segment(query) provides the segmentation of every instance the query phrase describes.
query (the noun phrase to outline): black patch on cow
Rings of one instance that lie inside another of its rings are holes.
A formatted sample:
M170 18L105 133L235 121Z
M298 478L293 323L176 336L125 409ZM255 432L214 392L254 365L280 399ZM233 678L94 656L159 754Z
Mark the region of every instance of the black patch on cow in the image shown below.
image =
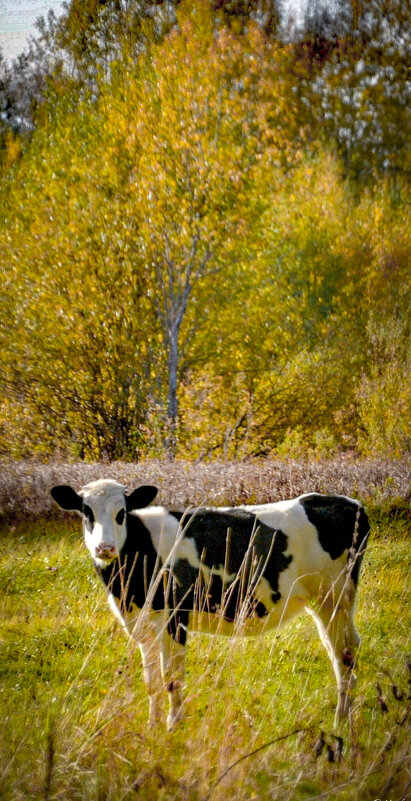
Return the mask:
M92 525L95 521L94 514L91 508L86 504L84 504L83 508L83 512L85 516Z
M126 510L125 509L121 509L117 514L115 520L118 525L122 525L123 524L126 512Z
M330 556L334 560L340 557L345 550L349 551L348 559L352 558L353 565L349 573L357 586L362 558L370 528L367 516L363 508L354 502L342 496L328 496L317 494L313 494L300 499L299 502L303 507L309 520L317 529L319 541L322 547Z
M109 590L120 602L120 608L122 612L131 611L133 603L141 610L145 602L148 589L152 580L158 573L162 564L152 543L150 532L138 516L127 514L127 537L118 559L103 569L96 565L97 572ZM186 642L190 608L192 608L192 591L185 594L184 602L184 608L178 607L181 595L179 587L177 594L175 582L169 572L165 571L153 598L151 605L156 612L168 608L170 613L167 625L167 630L170 636L184 646Z
M106 567L102 568L96 565L97 572L112 594L121 601L121 611L130 611L133 603L141 609L145 602L147 591L157 565L161 566L149 532L141 520L135 515L127 514L127 538L118 558ZM161 581L153 599L152 606L155 611L164 608L164 596L163 587Z
M181 644L185 646L190 613L194 609L220 614L228 621L234 621L240 609L248 615L262 617L268 613L266 607L254 597L253 591L259 579L264 576L270 584L273 604L280 599L279 576L293 560L291 555L285 555L289 538L281 531L276 531L260 521L250 512L235 509L226 511L199 509L194 513L170 512L185 527L185 537L193 539L200 558L211 571L211 580L206 582L202 573L185 559L178 560L163 576L152 600L152 607L156 612L167 608L170 612L167 626L168 634ZM127 537L119 557L105 568L96 567L97 572L112 594L119 600L122 612L131 611L132 603L141 609L155 571L160 569L161 562L153 545L149 530L138 516L127 514ZM229 576L241 572L241 578L223 584L222 576L213 574L213 567L220 571L224 565Z
M135 510L147 507L155 498L158 492L156 487L149 485L141 485L134 490L128 495L125 496L127 511Z
M187 636L187 630L189 619L189 612L180 611L177 613L172 615L169 620L167 626L168 634L178 643L184 646L186 644Z
M83 507L84 521L85 526L88 531L92 532L95 520L93 511L92 510L89 506L85 504Z
M53 498L62 509L70 511L75 510L81 512L83 508L83 498L68 485L58 485L53 487L50 491Z
M199 509L192 513L172 513L183 527L187 539L193 538L201 562L212 572L209 580L185 559L177 561L172 570L176 578L176 596L182 608L195 608L201 611L220 615L228 621L234 621L240 610L248 615L262 617L268 613L266 607L255 599L253 590L260 578L264 576L270 584L273 604L278 602L281 596L279 589L279 574L289 566L293 556L285 556L288 540L283 532L274 530L258 520L254 514L245 510L236 509L224 510ZM224 582L221 576L214 573L212 569L221 571L224 566L228 576L240 574L240 578Z
M167 624L167 630L169 635L177 642L182 645L186 644L189 621L190 610L186 608L178 607L171 611ZM187 604L192 610L193 604L193 600L191 592L190 597L186 597L183 607Z

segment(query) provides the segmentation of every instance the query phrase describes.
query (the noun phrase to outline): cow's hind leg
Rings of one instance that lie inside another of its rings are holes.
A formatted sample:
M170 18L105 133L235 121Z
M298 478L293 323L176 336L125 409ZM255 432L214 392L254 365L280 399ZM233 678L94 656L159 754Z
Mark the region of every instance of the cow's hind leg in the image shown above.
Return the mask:
M338 695L338 702L336 710L335 724L348 715L351 699L351 692L356 682L355 670L360 639L355 627L353 619L355 590L352 580L348 579L350 586L345 588L336 602L330 595L315 609L309 609L316 622L320 637L329 655L334 671L337 683Z

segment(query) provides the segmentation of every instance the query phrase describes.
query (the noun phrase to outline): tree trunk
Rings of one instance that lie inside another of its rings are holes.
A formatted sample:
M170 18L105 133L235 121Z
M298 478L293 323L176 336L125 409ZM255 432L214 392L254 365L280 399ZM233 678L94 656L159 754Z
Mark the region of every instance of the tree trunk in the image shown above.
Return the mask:
M178 343L178 328L174 328L170 333L168 361L168 387L167 410L167 421L168 431L166 439L166 448L169 459L175 459L177 433L178 411L177 389L178 377L178 364L179 360Z

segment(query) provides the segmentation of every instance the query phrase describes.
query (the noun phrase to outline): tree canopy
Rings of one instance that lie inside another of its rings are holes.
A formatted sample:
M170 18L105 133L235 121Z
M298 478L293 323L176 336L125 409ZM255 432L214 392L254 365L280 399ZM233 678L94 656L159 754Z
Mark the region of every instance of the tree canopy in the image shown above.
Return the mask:
M405 20L402 4L391 4L381 22L382 0L372 4L340 3L337 20L325 15L305 19L304 30L291 32L282 22L280 3L82 3L72 0L60 20L50 16L25 63L32 78L36 54L39 83L28 108L15 88L22 85L22 62L3 68L2 162L0 188L1 309L0 320L0 452L16 457L62 453L83 458L130 458L165 453L192 458L219 456L242 458L270 453L353 451L399 456L409 448L409 300L406 137Z

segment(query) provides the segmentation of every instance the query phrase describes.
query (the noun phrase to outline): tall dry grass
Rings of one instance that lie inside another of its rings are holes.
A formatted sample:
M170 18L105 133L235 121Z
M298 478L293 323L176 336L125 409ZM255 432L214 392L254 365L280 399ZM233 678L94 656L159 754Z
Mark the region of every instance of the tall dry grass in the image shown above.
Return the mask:
M139 463L72 463L55 461L45 464L34 461L0 461L0 516L8 518L37 517L55 512L57 508L50 497L50 488L55 484L68 483L77 489L90 481L100 478L112 478L122 482L130 488L143 483L153 484L159 487L158 502L179 508L191 505L233 505L243 503L265 503L289 498L307 492L339 493L359 498L365 503L389 503L401 498L407 502L411 499L410 476L410 461L358 460L341 456L335 459L317 461L273 460L238 462L195 463L180 461L170 462L150 460Z

